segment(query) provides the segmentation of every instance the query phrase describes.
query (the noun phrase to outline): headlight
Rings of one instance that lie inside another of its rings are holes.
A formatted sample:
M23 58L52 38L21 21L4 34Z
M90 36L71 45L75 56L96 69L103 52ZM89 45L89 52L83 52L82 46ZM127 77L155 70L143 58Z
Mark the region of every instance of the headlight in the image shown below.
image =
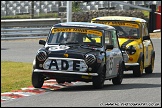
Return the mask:
M96 57L92 54L87 54L85 58L86 63L89 65L93 64L96 60Z
M129 46L126 50L128 54L133 55L136 51L135 47L132 45L130 46Z
M47 53L44 51L38 51L37 55L36 56L39 61L42 61L46 60L47 56Z

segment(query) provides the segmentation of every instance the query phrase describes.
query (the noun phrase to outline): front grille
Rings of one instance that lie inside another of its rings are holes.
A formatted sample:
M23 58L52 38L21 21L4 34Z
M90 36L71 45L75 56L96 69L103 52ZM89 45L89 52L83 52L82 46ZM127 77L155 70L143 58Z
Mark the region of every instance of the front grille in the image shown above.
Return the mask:
M77 72L75 71L80 72L84 72L86 71L88 67L83 59L66 58L51 57L48 57L45 61L43 65L43 68L46 69L56 71L62 71L73 72Z
M47 55L45 51L39 51L37 54L37 59L40 61L44 61L46 59Z
M87 54L85 58L86 63L89 65L93 64L96 60L96 57L92 54Z

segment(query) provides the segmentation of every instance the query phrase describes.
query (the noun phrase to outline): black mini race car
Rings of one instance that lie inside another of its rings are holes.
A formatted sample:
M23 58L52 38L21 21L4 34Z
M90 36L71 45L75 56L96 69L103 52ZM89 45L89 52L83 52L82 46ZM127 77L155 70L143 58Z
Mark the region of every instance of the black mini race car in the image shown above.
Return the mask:
M103 88L105 80L112 80L113 84L122 84L124 65L124 61L123 54L120 49L116 30L114 27L102 24L98 24L85 22L69 22L63 23L55 24L51 29L48 37L46 41L40 39L38 43L43 45L43 47L39 49L33 62L32 83L35 88L41 88L45 80L51 79L55 79L58 83L82 81L85 82L93 82L94 88Z

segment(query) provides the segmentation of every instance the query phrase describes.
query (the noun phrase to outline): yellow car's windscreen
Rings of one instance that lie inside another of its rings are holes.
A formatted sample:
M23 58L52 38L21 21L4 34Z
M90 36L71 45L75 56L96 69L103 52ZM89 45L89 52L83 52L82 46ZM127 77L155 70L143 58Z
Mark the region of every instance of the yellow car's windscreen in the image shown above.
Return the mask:
M118 30L119 37L130 38L139 38L139 33L140 35L139 30L140 32L139 28L139 24L135 22L125 21L104 21L100 20L98 21L90 21L93 23L98 23L112 26L116 29Z

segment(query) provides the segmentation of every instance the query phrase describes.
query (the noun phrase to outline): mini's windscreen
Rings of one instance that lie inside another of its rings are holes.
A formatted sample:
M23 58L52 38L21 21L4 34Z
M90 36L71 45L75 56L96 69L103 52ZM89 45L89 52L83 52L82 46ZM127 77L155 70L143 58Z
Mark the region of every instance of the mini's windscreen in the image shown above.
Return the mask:
M95 44L102 45L102 37L103 33L102 32L104 31L98 30L89 29L81 28L54 28L52 29L47 42L49 43L47 44L65 44L63 43L68 44L68 43L71 44L83 44L90 43Z

